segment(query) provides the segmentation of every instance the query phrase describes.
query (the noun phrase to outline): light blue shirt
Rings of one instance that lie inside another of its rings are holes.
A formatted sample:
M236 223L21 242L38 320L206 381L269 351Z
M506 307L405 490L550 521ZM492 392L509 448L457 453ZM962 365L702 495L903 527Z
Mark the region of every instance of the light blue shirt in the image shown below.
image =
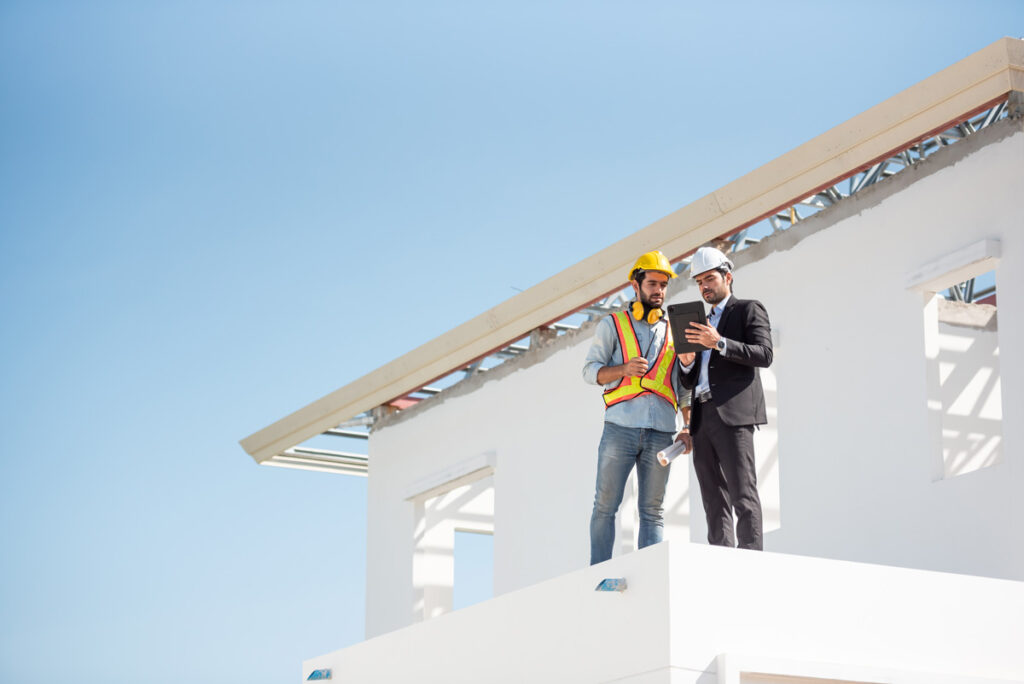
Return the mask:
M705 350L701 352L701 367L696 392L698 396L702 393L710 390L708 375L708 368L711 350ZM708 323L717 329L718 324L725 307L731 296L727 295L725 298L711 309L708 316ZM729 343L722 338L726 345ZM724 348L720 353L725 353Z
M605 412L605 421L629 428L650 428L665 432L675 432L680 428L678 414L668 402L652 393L645 393L630 400L621 402L607 408ZM623 359L614 322L611 316L606 316L598 324L591 347L586 357L582 373L586 382L597 385L597 373L602 367L622 365ZM652 366L661 348L668 328L667 320L663 319L653 325L631 319L641 353ZM681 405L689 405L689 393L681 385L678 363L673 366L671 377L672 387ZM618 386L621 380L604 385L604 390L611 390Z

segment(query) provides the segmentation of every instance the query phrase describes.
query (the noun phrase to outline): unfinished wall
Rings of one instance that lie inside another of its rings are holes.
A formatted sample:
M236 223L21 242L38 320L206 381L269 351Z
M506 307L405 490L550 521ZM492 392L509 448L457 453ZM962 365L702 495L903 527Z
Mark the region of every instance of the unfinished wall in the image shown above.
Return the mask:
M998 456L975 455L973 468L958 474L948 472L950 413L956 399L942 396L943 380L963 372L975 378L997 349L1024 349L1024 228L1024 135L1019 122L1006 121L737 256L736 296L761 299L770 314L776 341L775 362L764 378L771 424L756 437L766 518L765 550L1024 580L1024 509L1017 499L1024 484L1022 465L1024 371L1019 355L1007 353L997 359L999 384L994 391L1008 420L999 421ZM493 481L494 585L496 595L584 567L589 557L588 530L603 409L599 388L584 384L580 373L590 333L562 340L467 390L451 391L375 431L370 440L367 576L367 637L407 625L424 613L412 579L417 540L417 500L484 471ZM963 248L987 239L998 240L998 337L979 344L975 331L953 351L941 348L934 294L909 285L913 273L965 253ZM666 537L677 543L704 540L703 515L694 477L680 462L668 482ZM966 416L965 434L993 429L991 406L973 398ZM690 285L670 296L672 302L696 300L696 290ZM990 375L977 395L994 396Z

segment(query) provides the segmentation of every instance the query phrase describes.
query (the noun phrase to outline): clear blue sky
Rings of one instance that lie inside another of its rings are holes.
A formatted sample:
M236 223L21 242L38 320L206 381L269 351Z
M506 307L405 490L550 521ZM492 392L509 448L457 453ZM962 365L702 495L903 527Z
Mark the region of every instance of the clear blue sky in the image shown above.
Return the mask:
M605 2L50 2L6 0L0 4L0 608L0 682L296 682L301 660L362 640L366 491L363 479L255 466L236 441L394 358L1005 35L1024 35L1024 2L763 3Z

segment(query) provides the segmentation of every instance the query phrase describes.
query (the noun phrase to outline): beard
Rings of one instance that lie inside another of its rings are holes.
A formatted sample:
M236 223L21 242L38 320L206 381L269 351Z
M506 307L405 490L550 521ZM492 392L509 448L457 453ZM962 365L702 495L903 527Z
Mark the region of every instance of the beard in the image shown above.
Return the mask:
M714 306L721 302L725 298L726 292L722 291L710 290L706 294L702 293L702 297L710 304Z
M658 309L662 308L664 301L663 296L660 302L656 304L652 302L650 297L649 297L644 293L640 291L639 298L641 303L647 310L654 309Z

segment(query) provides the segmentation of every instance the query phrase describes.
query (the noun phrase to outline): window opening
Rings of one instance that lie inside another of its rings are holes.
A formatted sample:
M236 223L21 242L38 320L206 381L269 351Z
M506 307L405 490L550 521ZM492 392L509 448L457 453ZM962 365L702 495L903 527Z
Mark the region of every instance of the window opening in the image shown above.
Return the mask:
M929 392L928 403L934 429L938 429L940 461L936 467L935 480L952 478L993 466L1002 459L1002 414L996 286L996 273L994 269L973 276L931 296L925 306L926 352L929 363Z

